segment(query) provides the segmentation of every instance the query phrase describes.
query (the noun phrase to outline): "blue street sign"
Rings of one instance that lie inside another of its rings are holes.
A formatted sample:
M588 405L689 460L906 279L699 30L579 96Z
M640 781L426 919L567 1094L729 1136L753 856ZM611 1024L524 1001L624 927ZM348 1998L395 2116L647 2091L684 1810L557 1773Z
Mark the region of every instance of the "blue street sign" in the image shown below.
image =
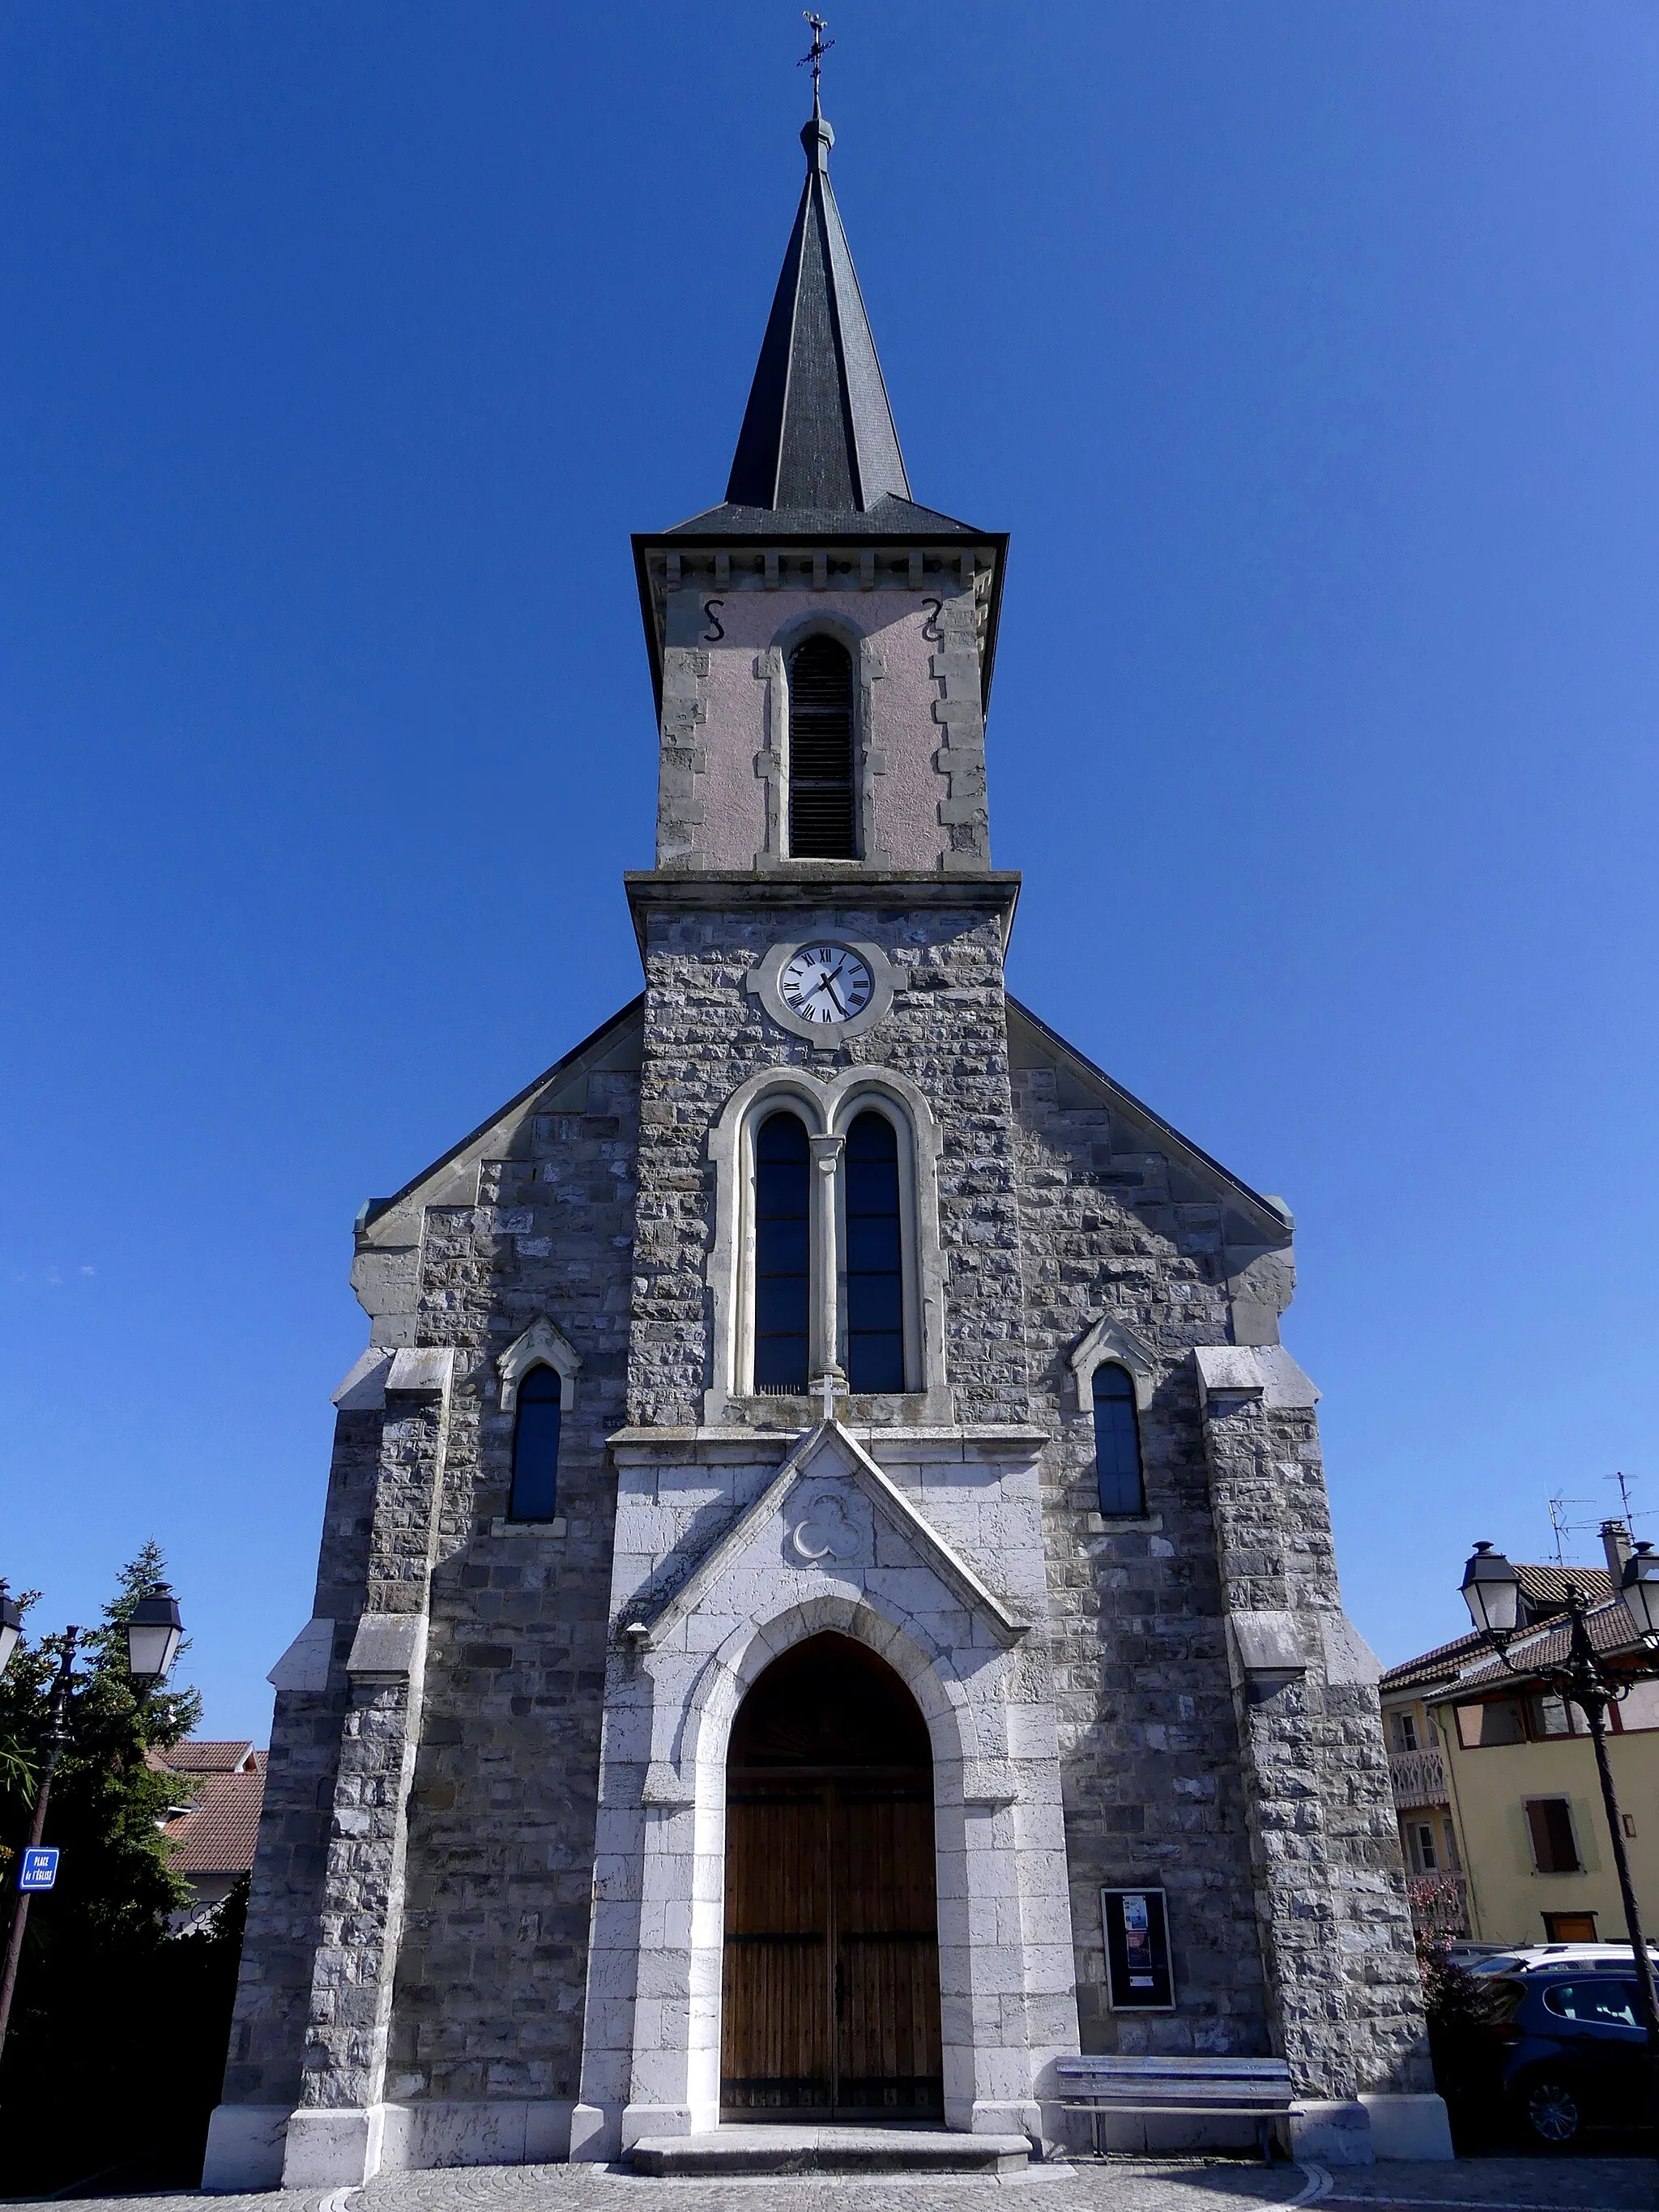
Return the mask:
M60 1852L56 1847L36 1847L25 1849L19 1883L20 1891L28 1893L51 1891L55 1885Z

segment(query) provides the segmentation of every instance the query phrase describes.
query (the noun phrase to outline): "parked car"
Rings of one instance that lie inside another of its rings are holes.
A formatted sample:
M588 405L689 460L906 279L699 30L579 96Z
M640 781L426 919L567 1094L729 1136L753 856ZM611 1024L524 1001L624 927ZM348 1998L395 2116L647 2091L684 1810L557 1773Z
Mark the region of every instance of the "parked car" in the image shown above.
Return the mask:
M1495 2087L1512 2124L1531 2148L1555 2153L1577 2143L1587 2127L1643 2125L1647 2118L1647 2044L1626 1947L1622 1976L1599 1961L1540 1968L1483 1981L1480 2008L1497 2075Z
M1572 1968L1630 1972L1632 1962L1632 1946L1627 1942L1565 1942L1509 1947L1459 1944L1448 1948L1447 1960L1475 1977ZM1659 1972L1659 1944L1649 1944L1650 1953Z

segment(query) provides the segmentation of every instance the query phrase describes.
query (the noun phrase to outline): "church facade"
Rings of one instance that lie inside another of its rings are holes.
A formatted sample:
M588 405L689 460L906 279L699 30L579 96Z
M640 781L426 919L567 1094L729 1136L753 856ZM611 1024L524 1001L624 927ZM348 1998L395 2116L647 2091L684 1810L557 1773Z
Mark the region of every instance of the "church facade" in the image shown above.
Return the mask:
M808 173L722 505L635 545L660 735L656 866L625 878L645 990L440 1161L358 1218L353 1285L371 1320L369 1346L342 1384L313 1615L280 1662L264 1815L226 2086L209 2142L210 2187L355 2184L386 2166L615 2158L636 2142L749 2118L909 2121L1056 2146L1073 2132L1055 2063L1079 2052L1284 2056L1307 2143L1363 2160L1436 2113L1371 1656L1341 1610L1311 1386L1279 1341L1293 1280L1291 1218L1173 1130L1006 992L1003 967L1020 880L990 858L985 732L1007 540L914 502L814 120L803 134Z

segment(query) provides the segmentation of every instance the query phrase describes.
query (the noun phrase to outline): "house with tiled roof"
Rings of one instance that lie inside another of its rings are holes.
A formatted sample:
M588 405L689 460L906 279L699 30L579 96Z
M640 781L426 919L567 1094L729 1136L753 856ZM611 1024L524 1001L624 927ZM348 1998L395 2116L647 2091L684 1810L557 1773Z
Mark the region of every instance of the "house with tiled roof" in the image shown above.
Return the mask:
M1520 1632L1502 1660L1482 1638L1469 1632L1385 1672L1379 1684L1410 1901L1419 1930L1439 1936L1466 1936L1504 1944L1621 1937L1623 1923L1589 1741L1583 1714L1539 1673L1565 1656L1568 1594L1575 1587L1591 1604L1587 1623L1595 1648L1614 1658L1628 1656L1632 1679L1627 1694L1609 1711L1610 1747L1639 1895L1659 1897L1659 1682L1637 1671L1650 1662L1617 1590L1632 1543L1624 1522L1611 1520L1601 1527L1606 1567L1520 1565Z
M152 1768L188 1778L176 1806L161 1825L171 1850L170 1865L191 1885L191 1904L173 1917L175 1928L184 1929L201 1923L252 1867L264 1787L266 1753L246 1741L189 1740L164 1749L151 1748L147 1759Z

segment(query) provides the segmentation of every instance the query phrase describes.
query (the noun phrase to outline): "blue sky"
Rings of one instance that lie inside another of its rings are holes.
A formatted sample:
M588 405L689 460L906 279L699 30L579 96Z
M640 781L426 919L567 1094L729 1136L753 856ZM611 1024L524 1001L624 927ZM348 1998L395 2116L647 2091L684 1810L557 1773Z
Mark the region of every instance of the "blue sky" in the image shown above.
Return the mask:
M1389 1660L1457 1632L1460 1564L1476 1535L1546 1558L1552 1492L1593 1522L1622 1468L1654 1510L1654 1176L1659 15L1613 0L1344 1L896 8L839 7L826 84L836 177L918 498L1014 536L991 738L994 857L1027 872L1010 975L1016 992L1194 1139L1297 1212L1301 1286L1285 1338L1316 1381L1350 1610ZM650 856L654 736L626 539L719 498L799 184L805 33L793 5L330 4L57 4L0 17L0 705L5 750L3 1574L46 1590L45 1619L86 1618L146 1534L171 1554L212 1733L264 1732L267 1668L307 1616L336 1384L366 1334L346 1281L356 1206L399 1185L637 989L619 874Z

